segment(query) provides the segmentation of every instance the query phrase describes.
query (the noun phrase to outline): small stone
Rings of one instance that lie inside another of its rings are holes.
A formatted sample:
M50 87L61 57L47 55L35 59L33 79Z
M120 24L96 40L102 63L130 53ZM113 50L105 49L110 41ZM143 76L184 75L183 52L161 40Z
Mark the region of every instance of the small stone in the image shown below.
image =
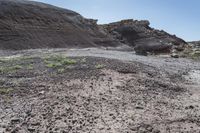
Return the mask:
M179 58L179 55L174 53L170 55L172 56L170 57L175 58Z
M112 81L112 79L113 78L109 77L108 81Z
M40 91L39 94L43 95L45 92L46 91Z
M139 109L144 109L144 108L140 106L137 106L134 108Z
M38 122L32 122L31 125L34 126L39 126L41 124Z
M0 124L1 129L2 128L6 128L7 126L4 124Z
M156 129L153 129L152 133L160 133L160 130Z
M192 109L196 108L192 105L185 107L185 109Z
M20 122L20 118L19 118L15 117L17 118L12 118L11 121L11 123L16 123Z
M190 104L189 109L194 109L194 107L195 106L191 105Z
M153 129L153 127L149 126L148 128L147 126L147 129L150 133Z
M33 132L35 131L35 128L31 127L30 128L29 126L28 131Z

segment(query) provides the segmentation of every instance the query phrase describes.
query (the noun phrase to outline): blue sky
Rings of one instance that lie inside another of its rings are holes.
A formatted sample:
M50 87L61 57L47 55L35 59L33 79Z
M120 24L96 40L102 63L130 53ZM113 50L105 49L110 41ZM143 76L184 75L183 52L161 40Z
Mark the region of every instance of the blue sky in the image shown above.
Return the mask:
M35 0L40 1L46 3L73 10L79 13L85 17L90 18L99 19L98 23L107 23L121 20L122 19L128 19L132 18L134 19L141 20L145 19L150 21L152 27L158 29L162 29L172 34L176 34L177 36L182 38L187 41L200 40L200 0Z

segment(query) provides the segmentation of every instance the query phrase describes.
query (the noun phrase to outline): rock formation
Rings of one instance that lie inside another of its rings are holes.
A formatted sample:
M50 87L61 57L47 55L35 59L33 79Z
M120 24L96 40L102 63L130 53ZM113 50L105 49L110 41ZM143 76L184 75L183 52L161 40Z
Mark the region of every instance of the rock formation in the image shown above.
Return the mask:
M187 44L184 40L181 39L176 37L175 35L171 35L162 30L161 31L154 29L149 26L150 22L145 20L141 21L134 20L130 19L131 20L123 20L119 22L112 23L104 25L102 25L108 34L111 34L115 39L120 40L121 43L124 43L129 45L135 48L135 51L140 54L146 54L146 52L161 53L176 51L180 51L184 50L184 49Z

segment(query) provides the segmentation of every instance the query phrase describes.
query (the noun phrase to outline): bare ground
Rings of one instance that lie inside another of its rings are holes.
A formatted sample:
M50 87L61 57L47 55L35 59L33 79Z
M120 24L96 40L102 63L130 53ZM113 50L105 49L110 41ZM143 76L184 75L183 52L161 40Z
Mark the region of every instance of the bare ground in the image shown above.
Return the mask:
M98 49L77 49L71 50L61 49L52 50L4 51L0 51L0 64L0 132L11 133L33 133L61 133L75 132L108 133L187 133L199 133L200 129L200 63L187 59L174 59L166 57L151 57L137 56L133 53Z

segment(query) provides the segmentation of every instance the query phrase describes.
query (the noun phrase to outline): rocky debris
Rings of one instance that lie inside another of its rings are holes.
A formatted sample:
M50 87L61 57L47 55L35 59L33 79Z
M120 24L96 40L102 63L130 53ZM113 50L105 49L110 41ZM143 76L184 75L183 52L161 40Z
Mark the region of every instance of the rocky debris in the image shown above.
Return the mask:
M23 50L27 52L26 55L30 52L33 56L13 57L11 54L12 59L0 62L1 67L5 68L18 65L24 66L21 69L4 73L0 73L0 84L6 88L13 88L13 92L0 95L0 132L4 133L25 133L29 132L38 133L49 132L58 133L71 132L122 133L130 133L134 132L141 133L165 133L169 131L173 133L180 132L198 132L200 129L199 120L200 110L199 96L200 94L198 80L199 74L193 71L188 77L189 82L182 78L181 73L194 69L198 62L186 62L181 59L170 59L173 63L168 62L163 58L156 58L157 60L153 65L146 60L144 56L130 55L143 58L143 62L140 58L132 59L128 56L122 56L131 60L125 62L124 59L114 59L91 57L75 57L63 56L71 59L76 60L76 64L69 64L66 66L58 66L54 68L50 68L45 65L49 58L62 53L53 51L47 55L42 51L40 55L36 49L37 57L34 57L33 51L29 51ZM107 50L99 52L95 52L96 54L101 53L106 56ZM148 57L149 62L154 62L154 57ZM104 67L100 69L96 68L96 65L103 65ZM61 68L66 68L62 73L57 71ZM33 69L26 69L32 63ZM62 62L61 58L55 58ZM163 66L158 66L160 62ZM178 67L178 70L173 69ZM64 53L68 53L66 50Z
M95 47L104 45L109 46L117 46L119 43L108 37L98 29L97 20L89 19L84 18L79 14L73 11L65 9L60 8L43 3L24 0L0 0L0 49L7 49L16 50L38 48L61 48L65 47L69 48L74 47L72 48L79 47Z
M150 27L150 22L145 20L140 21L136 20L128 19L130 20L123 20L119 22L112 23L104 25L101 25L109 35L113 36L116 40L118 40L122 43L128 44L129 45L135 48L135 51L139 54L147 54L147 52L156 53L169 53L173 50L179 51L183 51L185 48L187 44L185 41L179 38L174 35L171 35L166 32L162 30L157 30Z

